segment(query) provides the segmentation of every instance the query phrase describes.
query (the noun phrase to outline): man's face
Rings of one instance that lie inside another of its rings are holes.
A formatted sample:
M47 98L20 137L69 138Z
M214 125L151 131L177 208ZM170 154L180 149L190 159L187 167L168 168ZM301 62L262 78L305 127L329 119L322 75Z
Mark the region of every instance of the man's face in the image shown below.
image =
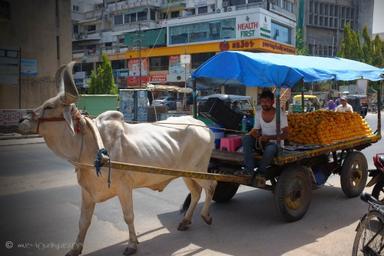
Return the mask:
M344 108L346 106L347 102L346 100L342 99L340 102Z
M265 111L270 111L272 109L274 102L274 100L269 98L261 98L260 100L260 104L264 112Z

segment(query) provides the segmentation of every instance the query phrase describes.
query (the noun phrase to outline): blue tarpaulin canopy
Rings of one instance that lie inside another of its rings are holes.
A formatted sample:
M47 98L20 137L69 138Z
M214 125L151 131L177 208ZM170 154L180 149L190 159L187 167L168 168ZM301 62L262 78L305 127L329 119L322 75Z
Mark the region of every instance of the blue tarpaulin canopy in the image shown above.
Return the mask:
M253 87L269 87L273 86L288 87L294 87L301 79L305 82L315 82L327 80L338 80L347 81L359 79L365 79L373 81L383 80L384 70L364 63L342 58L331 58L283 54L263 53L257 53L238 51L227 51L218 54L201 65L192 75L194 79L210 81L211 80L223 84L240 84Z

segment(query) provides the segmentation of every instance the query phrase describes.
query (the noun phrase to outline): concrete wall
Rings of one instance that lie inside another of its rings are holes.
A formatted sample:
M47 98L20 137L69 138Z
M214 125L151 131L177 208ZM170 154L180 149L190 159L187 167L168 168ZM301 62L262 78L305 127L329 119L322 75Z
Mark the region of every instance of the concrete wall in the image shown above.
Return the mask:
M359 8L358 23L358 27L361 32L363 30L365 26L367 26L369 34L372 35L373 18L374 10L374 0L366 0L362 1L359 1Z
M21 82L21 108L33 108L41 104L42 102L56 94L56 88L54 78L57 67L70 61L72 49L71 42L72 36L71 13L71 4L70 0L14 0L8 1L10 4L10 20L0 20L0 30L2 34L0 38L0 48L11 49L16 49L21 48L21 58L37 59L37 75L34 77L22 77ZM0 109L19 108L18 84L6 84L0 82ZM57 49L57 35L59 38L59 55Z

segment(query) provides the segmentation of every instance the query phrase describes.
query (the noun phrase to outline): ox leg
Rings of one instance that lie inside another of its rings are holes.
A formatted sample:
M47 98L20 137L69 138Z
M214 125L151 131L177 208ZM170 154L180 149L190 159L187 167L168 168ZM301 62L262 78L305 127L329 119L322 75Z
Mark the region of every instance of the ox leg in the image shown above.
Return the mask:
M202 189L196 182L191 179L185 178L184 177L184 181L191 193L191 202L187 210L183 219L180 223L178 227L179 232L180 231L184 231L188 229L188 225L190 225L192 219L193 213L200 198Z
M204 184L201 184L204 189L206 197L205 200L204 205L201 212L201 216L204 221L209 225L213 224L212 223L212 218L209 213L209 210L211 202L213 197L217 182L215 181L203 181Z
M83 244L85 239L86 233L91 223L91 221L95 206L95 204L88 192L86 190L82 189L81 216L80 214L79 225L79 232L75 243L73 247L66 255L67 256L77 256L81 254L83 248Z
M137 250L137 246L138 242L135 230L134 223L133 201L132 194L132 189L130 188L126 188L124 187L122 192L118 195L120 203L122 207L124 218L126 223L127 223L129 231L129 238L128 245L124 252L124 255L129 255L134 254Z

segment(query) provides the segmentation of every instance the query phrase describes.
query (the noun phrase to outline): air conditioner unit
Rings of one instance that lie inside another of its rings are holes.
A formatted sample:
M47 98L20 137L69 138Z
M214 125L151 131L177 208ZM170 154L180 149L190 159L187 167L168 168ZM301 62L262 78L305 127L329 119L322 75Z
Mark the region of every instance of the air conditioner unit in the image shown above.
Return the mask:
M216 12L217 13L221 13L221 9L217 9Z
M230 8L229 6L227 9L227 12L231 12L232 10L231 6Z

